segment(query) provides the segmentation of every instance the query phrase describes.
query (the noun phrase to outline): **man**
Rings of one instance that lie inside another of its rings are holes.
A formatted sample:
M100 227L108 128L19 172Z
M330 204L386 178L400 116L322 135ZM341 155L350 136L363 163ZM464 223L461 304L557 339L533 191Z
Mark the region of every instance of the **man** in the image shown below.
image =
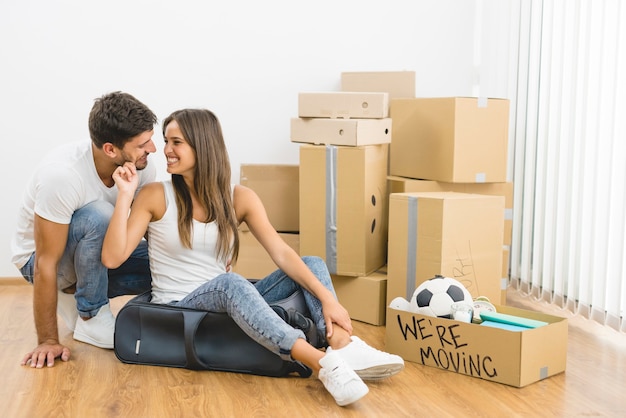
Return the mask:
M22 359L22 365L41 368L46 364L51 367L57 357L68 362L71 350L58 342L57 311L73 333L73 338L102 348L113 349L114 320L109 304L109 298L125 294L136 294L150 289L150 277L146 241L141 243L126 263L114 270L108 270L101 262L102 243L116 201L117 191L112 176L116 168L127 162L133 162L139 171L141 186L155 180L155 169L148 164L148 155L156 150L152 137L157 118L153 112L129 93L115 92L96 99L89 116L89 129L91 140L61 146L46 157L36 171L25 191L23 204L18 216L17 231L12 241L12 260L26 280L34 285L33 306L38 346Z

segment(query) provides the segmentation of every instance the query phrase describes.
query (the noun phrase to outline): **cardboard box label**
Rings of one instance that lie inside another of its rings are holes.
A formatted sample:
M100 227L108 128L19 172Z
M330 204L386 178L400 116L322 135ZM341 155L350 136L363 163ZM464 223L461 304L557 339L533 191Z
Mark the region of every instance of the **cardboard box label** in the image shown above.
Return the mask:
M404 340L408 342L417 341L424 343L416 346L417 362L421 364L444 369L476 377L494 378L498 376L498 369L489 351L482 352L469 341L461 326L462 322L454 321L432 321L430 317L412 315L408 317L396 314L397 324L388 324L388 326L397 326Z
M549 325L522 331L514 331L461 322L448 319L426 316L410 312L388 308L386 330L386 351L397 354L409 361L470 376L519 387L526 385L561 372L565 370L567 347L567 319L515 308L496 305L499 312L539 320Z

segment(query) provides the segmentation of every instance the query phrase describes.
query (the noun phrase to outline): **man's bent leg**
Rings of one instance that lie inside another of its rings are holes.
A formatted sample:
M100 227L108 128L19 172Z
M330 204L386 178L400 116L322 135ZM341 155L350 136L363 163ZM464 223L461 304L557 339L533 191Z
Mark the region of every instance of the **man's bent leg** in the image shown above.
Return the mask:
M108 270L101 262L102 243L113 211L113 206L107 202L101 201L95 201L76 211L72 217L69 229L67 246L58 271L58 279L62 284L61 289L75 281L76 285L75 297L79 314L83 318L76 321L73 337L77 340L103 348L112 349L115 320L111 312L107 293L108 283Z
M107 202L101 201L94 201L75 211L70 224L67 245L58 270L59 289L64 289L76 284L76 298L79 315L84 318L90 318L96 315L101 307L108 303L107 288L108 284L107 269L101 262L102 243L113 211L113 206Z

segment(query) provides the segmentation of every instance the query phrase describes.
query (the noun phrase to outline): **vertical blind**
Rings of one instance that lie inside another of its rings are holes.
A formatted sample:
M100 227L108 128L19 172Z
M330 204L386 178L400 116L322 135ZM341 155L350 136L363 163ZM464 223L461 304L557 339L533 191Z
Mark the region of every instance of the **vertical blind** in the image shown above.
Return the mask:
M515 186L513 239L511 250L511 281L518 289L624 332L626 328L624 313L626 303L626 3L619 0L520 0L519 5L518 49L517 86L513 118L514 156L513 181Z

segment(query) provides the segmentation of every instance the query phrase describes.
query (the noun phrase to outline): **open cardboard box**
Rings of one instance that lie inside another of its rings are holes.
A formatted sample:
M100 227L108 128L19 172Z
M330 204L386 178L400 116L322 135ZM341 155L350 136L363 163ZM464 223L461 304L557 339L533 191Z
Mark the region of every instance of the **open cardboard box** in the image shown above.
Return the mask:
M522 387L565 371L566 363L568 327L567 319L517 308L496 305L497 312L547 322L548 325L522 331L514 331L461 322L449 319L426 316L411 312L387 308L386 321L386 351L400 355L404 360L517 387Z

